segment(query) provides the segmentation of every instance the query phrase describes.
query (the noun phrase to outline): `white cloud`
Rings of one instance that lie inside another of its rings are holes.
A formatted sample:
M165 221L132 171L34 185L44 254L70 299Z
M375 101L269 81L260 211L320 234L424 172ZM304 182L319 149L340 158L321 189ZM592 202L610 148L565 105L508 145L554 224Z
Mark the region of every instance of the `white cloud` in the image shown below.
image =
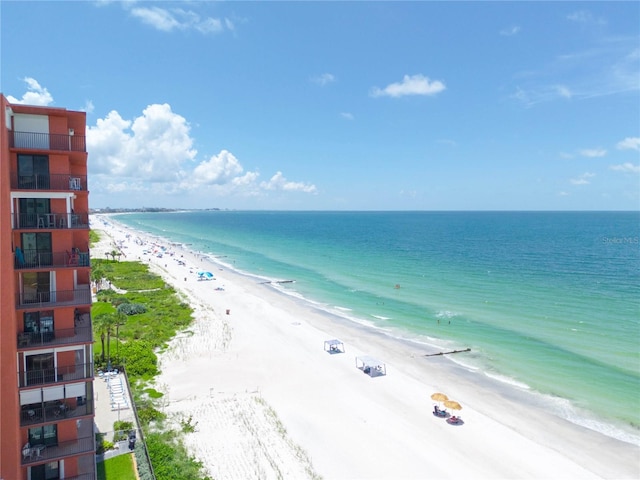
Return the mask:
M189 192L213 194L219 196L229 195L256 196L262 191L277 190L292 192L316 193L318 189L312 184L288 181L281 172L276 173L269 181L258 184L259 172L246 172L238 159L230 151L224 150L193 166L197 152L193 147L194 141L190 135L190 128L185 118L173 112L168 104L154 104L148 106L139 117L129 120L123 119L117 111L110 112L105 118L97 120L96 125L87 129L87 145L89 153L89 166L94 191L111 194L129 194L137 192L148 197L150 205L157 197Z
M440 81L431 81L428 77L418 74L413 76L407 75L404 76L402 82L393 83L382 89L375 87L371 90L371 96L376 97L385 96L394 97L399 97L409 95L435 95L445 90L446 86Z
M599 17L595 17L591 12L584 10L579 10L567 15L567 19L573 22L581 24L590 25L588 24L602 25L606 23L604 19Z
M515 35L520 32L521 28L522 27L516 26L511 26L500 31L500 35L505 36L511 36Z
M638 79L640 75L640 52L637 36L612 36L598 35L593 44L582 49L555 56L535 69L517 73L514 78L519 83L513 87L514 92L509 96L529 107L545 102L571 98L577 101L605 96L623 94L640 90Z
M629 149L633 150L640 151L640 137L627 137L616 145L617 148L622 150Z
M233 29L233 24L226 19L222 20L210 17L202 18L197 13L178 8L172 9L168 9L157 7L135 7L130 10L130 14L144 23L153 27L160 31L169 32L176 30L188 30L192 29L204 34L223 32L225 28Z
M317 84L321 86L324 86L335 81L335 76L329 73L323 73L323 74L312 77L311 80L312 82Z
M573 94L569 88L563 85L558 85L555 87L557 94L561 97L566 98L570 98L574 95Z
M87 146L90 153L89 167L92 173L108 173L112 175L140 179L147 182L176 180L183 163L192 161L198 152L192 148L193 140L189 134L189 126L183 117L173 112L168 104L154 104L147 107L141 116L132 121L122 119L117 111L112 111L103 119L98 119L96 126L87 128Z
M93 113L95 109L95 107L92 101L91 100L87 100L85 103L84 107L80 108L87 113Z
M47 89L43 87L34 79L30 77L26 77L22 80L27 84L27 91L20 100L10 95L6 96L9 103L42 106L50 106L53 102L53 98Z
M635 165L629 162L625 162L625 163L617 165L616 165L609 166L611 170L625 173L629 173L636 174L640 173L640 165Z
M596 176L595 175L594 173L586 172L576 178L570 179L570 183L574 185L585 185L590 184L590 179Z
M605 156L608 152L604 149L600 148L596 148L592 149L584 149L580 151L580 155L591 158L601 157Z
M189 177L188 183L194 186L199 185L221 185L233 180L243 173L243 167L234 155L226 150L222 150L218 155L214 155L208 160L200 163Z
M316 193L317 189L315 185L302 183L303 182L290 182L283 176L281 172L277 172L269 181L260 183L261 188L268 190L298 191L308 193Z
M354 115L348 112L341 112L340 115L344 118L348 120L354 120Z

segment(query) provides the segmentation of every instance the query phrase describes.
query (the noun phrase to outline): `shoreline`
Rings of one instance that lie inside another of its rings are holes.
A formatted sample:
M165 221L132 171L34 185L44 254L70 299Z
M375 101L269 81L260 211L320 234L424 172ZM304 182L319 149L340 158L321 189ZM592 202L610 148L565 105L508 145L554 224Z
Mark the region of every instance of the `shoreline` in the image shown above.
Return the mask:
M196 313L191 335L179 334L160 357L162 373L156 383L166 389L167 412L193 416L198 423L197 431L186 435L185 443L215 478L278 478L278 472L286 478L464 478L637 478L639 448L565 421L513 395L507 396L494 379L483 379L443 357L424 358L425 348L321 312L270 285L264 285L207 259L216 280L199 282L193 272L205 263L202 254L171 245L187 266L180 266L173 258L142 255L143 247L125 239L127 233L150 242L170 243L120 224L111 217L92 216L92 220L108 218L109 232L104 224L92 226L126 245L126 260L142 260L188 298ZM459 414L465 425L452 426L432 416L431 392L443 391L464 405ZM354 356L371 355L386 363L387 375L371 379L355 367ZM329 355L323 349L323 341L338 337L346 346L345 354ZM235 438L234 448L212 437L224 424L226 439ZM234 428L233 422L245 424L246 430ZM261 421L265 413L272 423Z

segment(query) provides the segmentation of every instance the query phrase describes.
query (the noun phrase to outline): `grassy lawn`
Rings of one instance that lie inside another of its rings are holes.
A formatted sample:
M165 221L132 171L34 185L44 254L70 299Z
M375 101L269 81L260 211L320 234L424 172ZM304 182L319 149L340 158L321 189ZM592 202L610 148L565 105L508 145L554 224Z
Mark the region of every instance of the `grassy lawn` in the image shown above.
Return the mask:
M124 454L106 460L97 464L97 476L98 480L136 480L137 478L133 461L133 454Z

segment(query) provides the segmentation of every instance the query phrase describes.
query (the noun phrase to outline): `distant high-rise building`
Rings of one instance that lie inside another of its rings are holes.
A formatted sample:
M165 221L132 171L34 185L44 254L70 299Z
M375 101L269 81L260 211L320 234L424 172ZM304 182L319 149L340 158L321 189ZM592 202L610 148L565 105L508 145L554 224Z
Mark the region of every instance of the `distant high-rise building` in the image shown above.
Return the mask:
M89 237L89 209L87 180L86 113L59 108L12 104L0 93L2 112L0 130L0 480L88 479L96 479L95 454L93 379Z

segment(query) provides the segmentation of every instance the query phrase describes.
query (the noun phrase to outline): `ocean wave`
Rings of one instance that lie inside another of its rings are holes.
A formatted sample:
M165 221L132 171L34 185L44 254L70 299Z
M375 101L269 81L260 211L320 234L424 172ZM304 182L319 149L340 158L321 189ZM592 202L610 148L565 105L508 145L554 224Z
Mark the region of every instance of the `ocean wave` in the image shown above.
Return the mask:
M604 420L599 418L589 411L578 407L568 399L561 397L553 396L546 394L536 393L555 415L577 425L581 426L618 440L640 446L640 433L638 433L638 429L618 421Z
M503 383L526 390L530 390L530 386L523 382L519 381L507 376L498 374L491 372L484 371L483 373L488 377Z
M369 314L373 317L380 320L386 321L391 319L391 317L387 317L373 314Z
M435 315L437 319L438 318L450 319L459 316L460 314L446 310L441 310Z
M349 312L353 310L350 308L338 306L334 306L333 308L339 311L348 312Z

